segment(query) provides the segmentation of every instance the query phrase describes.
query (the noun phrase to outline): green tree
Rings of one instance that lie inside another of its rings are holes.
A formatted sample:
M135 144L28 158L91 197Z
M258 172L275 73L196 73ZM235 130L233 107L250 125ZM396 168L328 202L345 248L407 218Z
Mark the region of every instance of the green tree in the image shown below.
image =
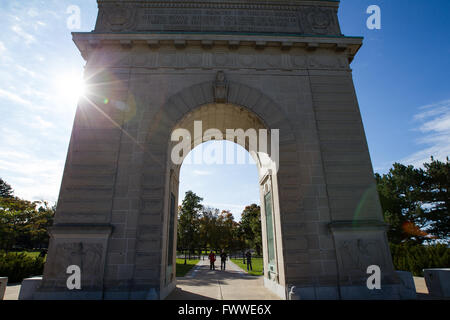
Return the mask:
M13 196L13 191L10 185L5 182L1 177L0 179L0 198L12 198Z
M246 206L242 214L241 221L241 225L244 236L248 244L248 246L255 249L258 255L261 255L262 243L261 220L260 206L254 204L250 204L252 205Z
M233 243L232 248L233 246L233 251L241 251L244 257L244 252L246 249L246 241L244 228L241 223L237 223L233 231Z
M233 242L233 228L236 226L233 215L229 210L223 210L219 215L217 223L218 228L217 233L219 237L218 238L217 249L224 249L228 251L232 248Z
M450 165L448 159L445 163L431 159L431 163L424 163L424 169L395 163L388 173L383 175L375 174L379 196L385 220L389 225L388 236L390 243L397 243L420 244L438 239L448 241L450 232L450 220L448 209L450 201L449 197Z
M209 248L217 248L218 237L217 230L217 223L219 210L209 207L205 207L202 211L201 216L199 220L199 242L205 251Z
M37 202L39 206L38 208L29 221L29 235L32 248L37 248L48 247L49 242L49 238L48 231L53 223L55 212L56 205L51 208L46 201Z
M376 174L377 188L379 194L385 220L390 226L388 232L388 238L393 243L411 242L422 243L426 238L426 234L419 231L427 225L424 216L424 211L422 207L421 196L424 180L424 172L420 169L416 169L412 166L406 166L398 163L394 163L388 174L381 175Z
M12 249L13 247L17 247L29 249L45 247L48 245L48 227L52 224L54 215L54 208L50 208L47 203L38 201L32 202L14 197L12 198L0 198L0 248L7 251Z
M205 212L202 212L202 213L199 219L199 226L198 237L199 249L202 250L207 251L208 247L209 218L205 216Z
M450 163L448 157L446 162L442 162L434 159L431 156L431 163L424 163L425 173L425 183L424 200L426 211L426 216L429 221L431 221L431 225L427 232L440 239L448 241L450 236L450 216L449 212L450 200Z
M184 199L179 209L178 226L178 240L183 250L187 249L190 255L198 245L199 218L203 205L200 203L203 199L191 191L187 191Z

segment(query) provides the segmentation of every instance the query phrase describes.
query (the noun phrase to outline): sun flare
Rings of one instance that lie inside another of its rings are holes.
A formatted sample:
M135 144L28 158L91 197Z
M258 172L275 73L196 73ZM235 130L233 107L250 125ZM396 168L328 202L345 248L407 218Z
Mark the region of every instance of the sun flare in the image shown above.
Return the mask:
M86 91L86 86L84 81L82 75L75 73L64 74L59 76L55 78L55 89L57 90L56 94L61 98L65 100L70 103L77 102L79 98L85 95Z

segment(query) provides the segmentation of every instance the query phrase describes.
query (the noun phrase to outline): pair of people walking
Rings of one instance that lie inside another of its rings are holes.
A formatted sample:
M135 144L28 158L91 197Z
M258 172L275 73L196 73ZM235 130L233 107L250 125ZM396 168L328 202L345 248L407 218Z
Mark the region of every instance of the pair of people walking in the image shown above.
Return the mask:
M210 270L215 270L215 266L216 256L214 252L212 251L211 251L208 257L210 261ZM222 250L221 255L220 253L221 263L221 270L225 270L226 268L226 262L228 255Z

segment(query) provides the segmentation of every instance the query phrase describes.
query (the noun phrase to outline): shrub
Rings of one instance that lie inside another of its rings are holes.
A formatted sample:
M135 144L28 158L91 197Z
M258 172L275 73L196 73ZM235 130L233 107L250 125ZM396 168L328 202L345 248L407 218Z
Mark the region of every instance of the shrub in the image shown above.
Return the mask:
M409 271L415 276L423 276L423 269L430 268L446 268L450 267L450 249L445 245L441 244L425 246L426 245L414 245L390 244L391 252L394 266L396 270Z
M16 283L20 282L25 278L26 278L43 274L44 260L42 257L31 257L25 253L0 252L0 276L8 277L8 283Z

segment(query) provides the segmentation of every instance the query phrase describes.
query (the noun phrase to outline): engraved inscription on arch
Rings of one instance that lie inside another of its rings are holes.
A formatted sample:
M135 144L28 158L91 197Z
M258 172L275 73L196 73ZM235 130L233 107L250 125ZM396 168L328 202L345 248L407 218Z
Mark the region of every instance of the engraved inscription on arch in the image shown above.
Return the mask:
M263 31L269 31L268 28L282 28L287 32L301 33L298 20L298 15L294 12L290 12L266 10L243 10L236 12L229 10L224 11L220 10L176 9L145 9L138 13L137 31L148 31L156 29L173 30L202 30L207 29L213 31L219 31L223 30L232 31L252 31L256 30Z
M325 5L319 8L302 5L282 4L277 5L271 4L231 3L208 3L208 6L199 7L194 3L187 2L181 3L137 1L137 5L132 7L125 5L120 2L109 1L105 3L101 3L98 23L95 31L111 31L116 32L135 31L139 32L154 31L217 32L252 32L306 34L322 34L339 35L340 31L336 17L337 13L333 6Z

